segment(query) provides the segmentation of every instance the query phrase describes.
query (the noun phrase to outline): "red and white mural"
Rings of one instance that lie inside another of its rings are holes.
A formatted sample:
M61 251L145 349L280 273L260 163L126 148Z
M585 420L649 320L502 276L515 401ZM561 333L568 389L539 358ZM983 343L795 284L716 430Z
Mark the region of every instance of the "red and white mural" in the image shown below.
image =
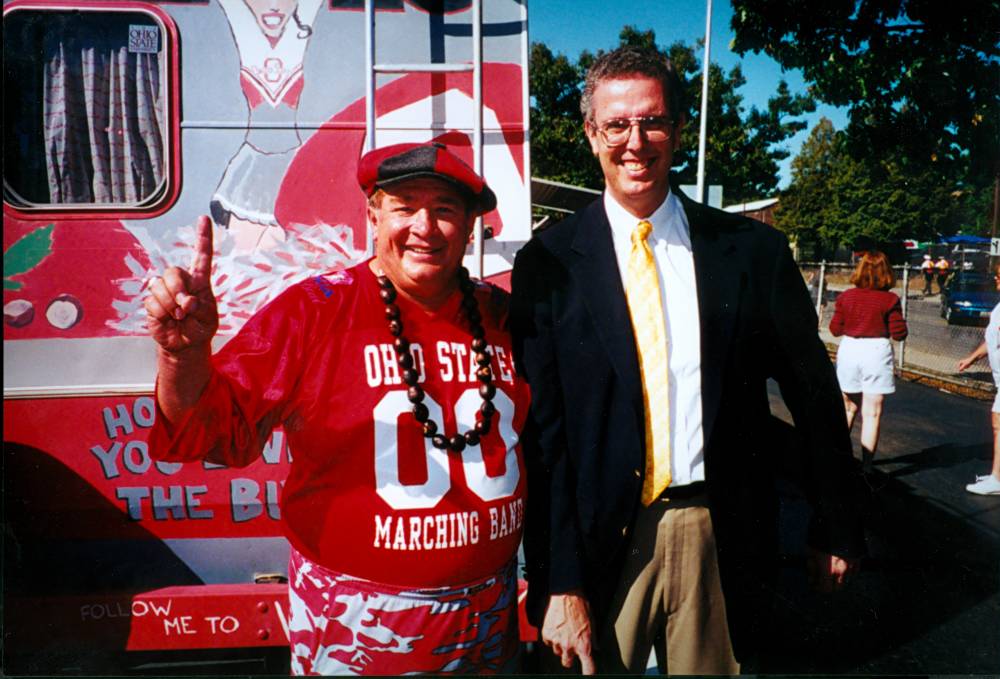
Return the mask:
M245 101L232 102L231 109L247 111L243 140L225 165L215 187L183 186L182 202L194 205L185 216L178 209L158 218L156 229L145 219L86 221L76 215L40 221L19 213L5 215L5 339L96 337L145 334L142 300L146 278L169 265L188 263L195 215L209 212L216 226L213 285L220 302L222 334L234 334L253 313L289 285L321 271L345 267L365 257L367 237L363 198L354 177L364 143L363 71L350 80L333 68L316 75L307 72L305 56L311 42L321 43L323 36L315 27L322 0L215 0L227 19L238 59L229 77L236 78ZM516 61L483 64L484 172L498 196L498 208L483 218L488 233L498 241L524 241L529 235L523 116L523 66ZM448 145L472 165L472 74L406 74L381 85L376 94L376 144L437 140ZM360 95L307 130L299 125L300 102L310 89L333 87ZM418 20L428 15L406 4L404 10L387 12L388 18ZM198 163L211 149L183 146L184 163ZM326 12L329 16L356 16L357 12Z
M272 248L284 240L284 230L275 218L275 204L282 179L302 142L296 124L297 110L304 83L303 58L313 32L311 25L322 0L218 0L228 18L240 60L240 85L249 107L250 116L245 140L228 164L211 200L211 213L216 223L226 227L233 239L235 252Z

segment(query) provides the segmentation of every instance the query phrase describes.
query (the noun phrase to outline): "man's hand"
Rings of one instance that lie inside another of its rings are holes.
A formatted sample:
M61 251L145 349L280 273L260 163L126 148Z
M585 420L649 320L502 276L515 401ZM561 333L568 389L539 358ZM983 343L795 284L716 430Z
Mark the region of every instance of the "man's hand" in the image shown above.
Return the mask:
M177 267L169 267L161 277L151 278L149 285L149 295L143 300L148 317L147 326L151 335L165 351L174 354L193 348L206 347L218 329L218 308L211 286L211 270L213 250L213 237L211 221L206 215L198 219L195 251L191 266L187 270Z
M574 658L579 657L581 664L582 674L587 675L595 674L595 667L592 655L592 633L589 606L587 601L582 595L574 593L551 595L545 615L541 632L543 643L551 648L554 654L560 656L563 667L568 668L572 667Z
M191 266L187 269L172 267L166 270L161 277L154 277L149 284L149 294L144 300L149 332L159 345L156 400L167 422L178 422L197 401L210 378L211 341L218 328L218 306L211 287L211 270L213 250L212 223L208 217L203 216L198 219L195 250Z
M853 575L859 569L860 559L847 559L811 549L807 563L807 568L810 584L819 591L828 593L840 589Z

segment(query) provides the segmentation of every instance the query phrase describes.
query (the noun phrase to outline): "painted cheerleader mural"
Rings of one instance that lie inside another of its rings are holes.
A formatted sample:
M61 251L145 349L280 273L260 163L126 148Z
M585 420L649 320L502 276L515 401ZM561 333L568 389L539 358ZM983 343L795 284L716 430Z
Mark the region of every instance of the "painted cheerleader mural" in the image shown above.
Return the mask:
M249 111L244 140L228 163L210 199L208 208L216 226L216 256L213 266L213 286L220 303L220 333L235 333L254 312L292 284L322 271L341 268L361 260L365 254L364 245L355 248L354 229L364 229L364 222L354 227L305 218L293 211L279 211L283 184L305 140L296 120L305 82L303 65L306 49L314 36L313 24L323 0L217 0L228 21L239 58L239 83ZM162 264L177 263L187 250L193 234L192 225L178 227L176 240L165 248L149 247L161 254ZM144 322L140 295L116 303L123 317L116 328L134 333ZM352 179L338 174L339 184Z
M5 214L5 331L10 339L145 336L143 298L149 276L170 266L187 266L197 215L210 214L216 226L212 281L220 307L220 335L234 335L252 314L291 285L309 276L350 266L367 256L368 238L364 200L354 176L365 142L365 112L362 3L350 0L217 0L178 5L178 27L187 56L180 66L198 76L186 79L192 93L184 102L184 116L191 124L179 131L186 179L177 200L162 215L110 214L84 220L66 210L43 218L30 214ZM500 205L482 219L490 236L485 261L486 274L509 271L516 247L530 236L523 102L522 24L502 20L502 10L519 17L524 9L514 0L490 0L496 15L485 40L492 58L483 64L484 169ZM437 140L472 165L473 89L471 73L410 73L379 78L376 97L376 144ZM398 63L461 62L472 56L471 45L440 25L440 10L426 9L427 2L379 2L380 58ZM465 6L450 14L449 22L461 27ZM93 248L95 232L102 234L101 248ZM81 248L85 249L87 266L79 266ZM228 25L233 44L224 37Z
M228 19L240 57L240 85L248 103L250 114L245 140L229 163L211 201L211 214L215 223L228 229L233 239L235 252L271 249L285 240L285 230L275 217L275 205L281 181L302 141L296 123L297 109L303 86L303 58L313 32L312 23L323 0L218 0Z

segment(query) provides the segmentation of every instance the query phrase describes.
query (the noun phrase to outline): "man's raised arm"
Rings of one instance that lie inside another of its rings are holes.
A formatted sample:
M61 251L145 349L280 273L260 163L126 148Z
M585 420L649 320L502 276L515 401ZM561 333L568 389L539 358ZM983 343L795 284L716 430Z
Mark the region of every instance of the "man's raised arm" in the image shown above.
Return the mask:
M177 422L197 401L210 378L211 341L218 328L218 306L211 287L211 271L213 251L212 221L206 216L201 216L198 221L194 256L190 268L171 267L149 281L149 294L143 302L148 315L147 325L150 334L158 344L158 371L156 395L160 409L169 422Z

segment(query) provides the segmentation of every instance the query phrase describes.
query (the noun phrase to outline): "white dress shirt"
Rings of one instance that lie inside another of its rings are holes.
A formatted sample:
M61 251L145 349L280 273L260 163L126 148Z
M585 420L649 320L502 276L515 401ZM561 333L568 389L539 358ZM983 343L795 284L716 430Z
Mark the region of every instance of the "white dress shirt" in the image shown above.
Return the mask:
M705 480L704 470L701 387L699 309L689 226L679 199L670 192L666 199L647 220L653 225L648 239L653 255L660 285L661 301L664 313L670 385L669 400L672 487ZM623 287L627 287L628 262L631 249L631 234L640 220L632 215L605 190L604 205L611 228L616 257ZM658 409L655 404L650 407L655 413Z

